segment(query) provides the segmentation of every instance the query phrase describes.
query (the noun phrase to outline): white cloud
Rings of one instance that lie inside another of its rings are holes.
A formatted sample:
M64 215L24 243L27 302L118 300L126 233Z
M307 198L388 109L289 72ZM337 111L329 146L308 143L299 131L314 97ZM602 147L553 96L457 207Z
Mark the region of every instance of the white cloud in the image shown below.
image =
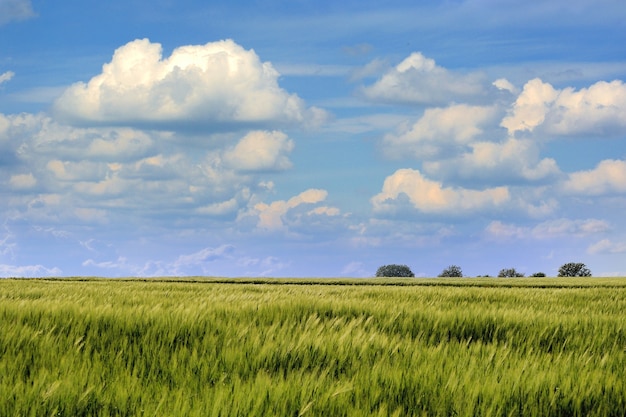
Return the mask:
M242 267L246 268L244 275L249 276L271 276L275 275L280 271L291 265L289 262L282 261L278 258L274 256L268 256L263 258L256 258L246 257L238 260L237 264Z
M368 270L368 268L361 262L357 261L353 261L344 266L341 270L341 276L358 277L368 277L372 276L372 271Z
M254 214L258 216L258 220L257 227L269 231L283 231L288 230L289 223L286 217L289 212L301 206L318 204L324 201L328 194L326 190L316 189L309 189L288 200L281 200L275 201L269 204L263 203L259 203L254 206ZM310 218L316 218L320 216L328 217L336 216L340 213L338 209L330 207L317 207L304 214Z
M206 263L227 257L234 251L234 247L231 245L222 245L216 248L208 247L194 253L186 255L180 255L172 265L175 271L182 271L189 267L198 266L204 266Z
M506 127L511 135L521 132L531 132L538 130L545 134L565 136L589 134L603 136L609 136L626 131L626 85L621 81L617 80L610 82L601 81L577 91L570 87L560 90L556 89L551 85L537 78L526 83L522 92L518 97L507 117L502 120L501 126Z
M12 21L17 21L27 19L36 15L33 11L32 5L30 0L0 0L0 25L8 23Z
M138 276L179 276L199 273L204 274L210 274L213 272L211 268L217 262L225 260L230 261L235 248L233 245L225 244L214 248L212 247L207 247L192 253L179 255L174 261L146 261L143 266L136 265L123 256L119 256L114 260L106 261L97 261L93 259L88 259L83 262L81 266L88 267L94 267L104 269L116 269L121 271L125 274L130 274Z
M626 242L614 242L608 239L603 239L589 246L587 250L588 254L611 254L626 253Z
M544 239L549 238L569 236L580 237L585 237L606 232L610 230L610 226L606 221L597 219L574 220L563 218L540 223L532 229L532 233L533 237Z
M501 239L518 239L527 237L529 232L527 228L516 226L515 225L502 223L501 221L492 221L485 229L487 235L492 238Z
M198 45L183 46L175 49L169 57L162 58L162 45L143 39L130 42L116 50L110 63L104 65L101 74L94 77L87 83L77 83L68 88L55 103L56 112L73 122L86 123L149 126L155 128L192 128L200 126L214 130L216 126L228 127L234 124L253 124L279 123L288 124L317 123L326 116L320 109L306 107L304 103L297 95L288 93L278 85L279 74L270 63L261 61L253 50L246 50L231 40L227 40Z
M606 221L597 219L571 220L564 217L559 219L549 220L538 224L531 228L502 223L501 221L493 221L486 227L485 231L488 237L498 239L548 239L574 237L583 238L598 234L604 233L610 230L610 226Z
M104 269L119 269L124 268L128 266L128 262L127 258L119 256L115 261L101 261L99 262L92 259L88 259L83 262L81 266L91 266Z
M41 265L16 265L0 264L0 276L5 277L33 277L54 276L58 276L62 275L62 270L56 267L49 268Z
M4 225L3 223L3 228L5 232L4 236L0 236L0 255L5 256L9 256L14 257L17 245L14 241L15 235L11 232L6 224L6 219Z
M8 71L1 74L0 75L0 84L7 82L11 80L15 74L15 73L11 71Z
M575 194L588 195L598 195L610 193L622 193L626 192L626 161L620 160L603 160L594 169L585 171L580 171L569 174L568 180L564 183L563 188L566 192Z
M439 156L449 148L466 147L474 139L483 133L482 126L493 120L496 113L495 108L491 107L471 106L462 104L454 105L444 108L431 108L426 110L421 118L408 128L404 126L399 128L397 134L387 134L384 138L383 143L386 153L393 156L410 156L420 159L427 159Z
M483 75L478 73L462 74L452 72L436 65L434 60L426 57L418 52L414 52L395 67L388 71L375 83L362 89L362 93L369 99L379 101L395 103L416 104L439 104L473 99L487 92Z
M509 138L501 143L480 141L469 144L470 152L464 153L454 158L426 162L423 169L429 174L443 178L466 179L477 179L487 182L503 183L520 180L533 182L557 178L561 173L555 160L551 158L539 159L539 150L535 142L528 140Z
M626 84L619 80L610 82L600 81L587 88L576 91L572 88L562 90L546 117L547 131L559 135L572 135L591 134L605 136L626 132Z
M286 155L293 150L294 144L284 133L277 131L270 132L266 131L253 131L244 136L235 146L224 153L224 160L229 167L239 171L278 171L287 169L291 167L291 163Z
M37 183L37 181L31 172L28 174L24 174L12 175L9 180L10 186L14 189L28 189L33 188Z
M482 190L472 190L460 188L445 187L439 182L433 181L423 177L419 171L410 169L401 169L385 179L382 191L370 200L376 212L385 212L394 211L400 202L401 196L405 196L412 207L419 211L427 213L452 215L478 211L495 207L502 205L510 199L508 187L499 187Z
M502 120L501 126L506 128L512 136L516 131L531 131L545 121L545 116L549 108L559 94L550 84L542 82L540 79L533 79L525 84L522 92L518 97L509 115Z
M500 90L504 90L514 94L518 94L518 89L511 82L504 78L500 78L493 82L492 85L493 85Z
M204 215L215 216L221 216L231 214L235 212L239 208L239 204L238 199L234 197L228 200L210 204L197 208L196 212Z

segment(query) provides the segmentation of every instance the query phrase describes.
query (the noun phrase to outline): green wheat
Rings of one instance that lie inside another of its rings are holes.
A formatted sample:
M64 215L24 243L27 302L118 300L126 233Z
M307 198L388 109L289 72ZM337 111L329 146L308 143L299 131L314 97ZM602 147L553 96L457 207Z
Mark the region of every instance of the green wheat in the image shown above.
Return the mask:
M622 416L626 407L626 280L621 279L339 280L227 280L191 278L175 280L0 280L0 415L7 416L394 416L432 415L495 416L568 415Z

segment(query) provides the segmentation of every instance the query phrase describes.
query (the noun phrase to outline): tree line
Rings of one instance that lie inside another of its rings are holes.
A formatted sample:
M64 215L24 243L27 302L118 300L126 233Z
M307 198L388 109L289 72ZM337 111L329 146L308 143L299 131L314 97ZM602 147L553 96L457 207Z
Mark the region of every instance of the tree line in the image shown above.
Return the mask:
M564 264L559 268L557 277L591 277L592 273L584 263L569 262ZM376 277L414 277L415 275L407 265L391 264L380 266L376 272ZM461 267L457 265L450 265L441 272L437 277L464 277ZM497 277L524 277L526 274L518 272L515 268L504 268L498 273ZM546 277L546 273L538 272L529 276L534 277ZM482 277L489 277L489 275L482 275Z

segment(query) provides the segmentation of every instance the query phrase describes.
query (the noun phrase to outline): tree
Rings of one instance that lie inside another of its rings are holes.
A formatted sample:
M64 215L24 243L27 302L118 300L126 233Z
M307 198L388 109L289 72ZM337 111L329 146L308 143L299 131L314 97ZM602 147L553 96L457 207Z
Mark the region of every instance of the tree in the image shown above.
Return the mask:
M558 277L588 277L593 276L591 272L584 263L575 263L571 262L563 265L559 268Z
M546 274L542 272L536 272L538 273L534 273L530 276L533 277L546 277Z
M499 272L498 277L524 277L524 273L519 273L513 268L509 268L507 269L503 269Z
M408 266L404 265L390 264L391 265L386 265L379 267L376 273L376 277L414 277L414 274Z
M456 265L451 265L443 270L438 276L441 277L463 277L462 268Z

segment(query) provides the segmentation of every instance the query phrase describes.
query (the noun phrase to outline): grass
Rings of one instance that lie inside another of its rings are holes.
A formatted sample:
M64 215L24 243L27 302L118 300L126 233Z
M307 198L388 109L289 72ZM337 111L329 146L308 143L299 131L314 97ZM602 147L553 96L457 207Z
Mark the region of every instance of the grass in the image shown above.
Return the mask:
M362 416L461 415L465 416L566 415L623 416L626 409L626 384L623 377L626 361L626 279L576 279L532 278L324 280L280 279L211 279L190 277L158 280L85 278L41 280L0 279L0 415L7 416L163 416Z

